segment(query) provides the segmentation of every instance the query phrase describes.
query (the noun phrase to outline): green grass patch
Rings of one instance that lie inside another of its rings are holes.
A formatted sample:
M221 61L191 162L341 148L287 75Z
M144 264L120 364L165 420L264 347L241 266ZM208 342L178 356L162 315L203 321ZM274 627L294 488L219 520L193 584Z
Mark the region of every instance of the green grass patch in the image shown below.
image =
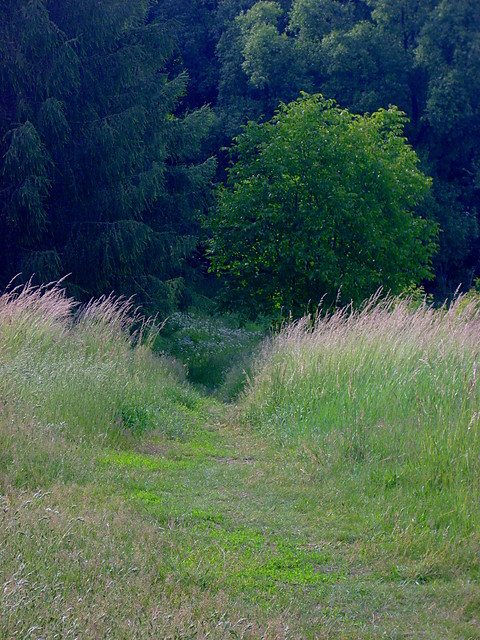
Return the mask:
M147 344L136 338L124 307L106 300L77 315L76 306L58 291L32 291L0 300L0 640L23 638L278 638L480 638L480 543L478 533L478 395L476 365L479 321L468 301L449 310L411 309L402 302L289 327L266 347L238 407L227 406L187 385L177 364L152 354Z
M197 464L194 460L184 459L179 459L162 458L139 454L128 451L123 451L117 452L113 451L103 455L100 459L101 463L110 467L138 469L145 469L150 471L161 470L171 470L176 471L188 469L193 467Z

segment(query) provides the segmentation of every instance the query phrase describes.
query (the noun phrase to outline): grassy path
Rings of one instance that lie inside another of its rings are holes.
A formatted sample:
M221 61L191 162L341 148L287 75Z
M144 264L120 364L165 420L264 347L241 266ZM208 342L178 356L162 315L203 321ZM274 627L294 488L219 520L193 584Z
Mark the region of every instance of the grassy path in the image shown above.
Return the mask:
M0 296L0 640L204 638L295 639L387 638L480 639L479 430L480 377L477 372L480 307L475 300L437 311L424 307L412 312L404 302L370 307L358 314L339 313L312 326L289 326L259 357L255 379L239 413L197 392L181 379L182 365L155 355L145 342L134 340L142 319L132 318L130 304L110 298L94 301L79 311L60 289L29 289Z
M386 532L385 514L366 512L361 504L353 504L355 476L348 476L341 485L336 478L323 477L318 459L306 448L296 452L280 449L253 434L226 425L218 407L213 407L207 422L198 424L187 436L169 439L156 432L110 446L80 446L42 429L20 428L14 441L10 437L9 473L22 473L15 463L16 446L23 446L23 471L29 465L28 487L16 488L4 478L0 507L1 555L0 639L9 638L369 638L480 638L480 587L467 571L451 573L437 564L429 576L426 555L402 557Z

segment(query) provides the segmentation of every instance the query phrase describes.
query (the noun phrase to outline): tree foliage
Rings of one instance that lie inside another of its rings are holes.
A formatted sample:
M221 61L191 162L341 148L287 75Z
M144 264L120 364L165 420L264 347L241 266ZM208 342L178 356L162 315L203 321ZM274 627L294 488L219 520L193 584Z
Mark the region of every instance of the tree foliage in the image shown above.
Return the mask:
M428 192L430 181L418 168L418 159L403 135L406 116L394 108L359 117L318 95L310 96L304 94L301 99L282 107L270 122L263 124L250 123L243 134L237 138L234 150L235 163L230 170L227 187L220 189L217 213L210 222L213 238L211 248L213 268L228 279L230 300L254 312L263 311L269 313L284 307L295 312L304 312L309 302L315 305L322 299L333 304L340 293L342 300L358 303L382 286L396 294L412 283L417 283L432 276L430 264L435 247L436 226L415 214Z
M210 126L211 115L206 108L179 118L174 115L187 84L184 75L169 76L165 67L174 50L166 22L152 19L149 0L137 0L73 3L68 0L13 0L0 6L0 76L2 87L0 102L0 277L4 282L18 272L44 281L72 273L70 280L78 296L97 295L115 289L118 293L135 294L151 309L171 306L182 289L182 262L194 245L195 213L203 208L214 169L213 160L202 161L201 143Z
M220 77L218 109L233 136L248 119L270 118L279 101L288 102L302 90L327 95L356 113L372 112L395 104L409 116L404 131L421 159L423 169L433 177L430 208L442 228L439 240L440 249L434 264L437 279L429 287L441 299L454 292L461 282L467 289L480 268L478 238L480 206L478 143L480 121L478 35L480 28L479 3L471 0L293 0L289 8L277 3L276 34L270 25L271 37L253 38L255 30L240 28L249 14L259 16L258 7L270 3L258 2L231 19L228 46L219 48ZM258 78L262 79L262 86L253 86Z
M405 134L420 159L422 170L433 178L433 186L422 208L440 224L439 250L432 263L436 279L426 286L442 301L462 283L467 290L480 271L480 145L480 59L479 55L480 5L476 0L143 0L71 2L67 0L7 0L0 5L0 287L18 271L44 281L69 273L73 294L83 297L111 291L134 293L150 310L175 306L185 297L185 281L205 268L204 256L191 250L198 246L198 212L208 209L215 163L210 156L218 155L217 181L223 179L228 156L223 152L248 121L267 122L281 103L290 103L303 91L334 99L354 113L374 113L393 104L406 113Z

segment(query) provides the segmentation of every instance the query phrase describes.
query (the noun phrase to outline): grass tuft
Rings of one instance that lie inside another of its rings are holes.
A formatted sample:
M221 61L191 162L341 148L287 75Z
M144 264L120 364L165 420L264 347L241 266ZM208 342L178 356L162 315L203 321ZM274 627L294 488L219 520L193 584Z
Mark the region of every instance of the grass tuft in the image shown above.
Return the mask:
M35 288L29 285L23 289L16 289L0 297L0 394L6 411L13 416L47 425L59 432L68 432L71 437L97 437L118 439L125 432L141 433L156 429L177 434L189 420L189 408L201 403L199 396L179 382L177 373L167 360L154 355L148 344L156 334L155 324L140 317L132 307L132 301L107 297L95 300L82 307L66 296L60 285L49 288Z

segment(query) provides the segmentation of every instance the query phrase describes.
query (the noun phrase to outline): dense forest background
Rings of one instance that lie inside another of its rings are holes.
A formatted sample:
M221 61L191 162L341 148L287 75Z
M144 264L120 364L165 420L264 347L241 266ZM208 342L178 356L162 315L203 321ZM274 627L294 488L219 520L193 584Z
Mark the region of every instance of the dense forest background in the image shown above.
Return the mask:
M477 0L281 0L274 2L247 0L104 0L1 0L0 7L0 284L3 288L15 275L45 283L69 274L65 284L76 298L83 299L109 292L131 296L149 313L185 308L201 294L212 295L206 250L211 229L207 220L215 215L217 186L227 181L230 156L227 150L248 121L268 122L281 104L297 100L301 92L322 94L353 114L373 113L394 104L409 117L403 131L419 158L421 171L432 178L432 187L418 208L418 215L438 225L438 248L431 260L430 277L422 283L439 300L452 294L459 285L468 290L479 275L480 119L480 5ZM324 291L313 292L320 300Z

